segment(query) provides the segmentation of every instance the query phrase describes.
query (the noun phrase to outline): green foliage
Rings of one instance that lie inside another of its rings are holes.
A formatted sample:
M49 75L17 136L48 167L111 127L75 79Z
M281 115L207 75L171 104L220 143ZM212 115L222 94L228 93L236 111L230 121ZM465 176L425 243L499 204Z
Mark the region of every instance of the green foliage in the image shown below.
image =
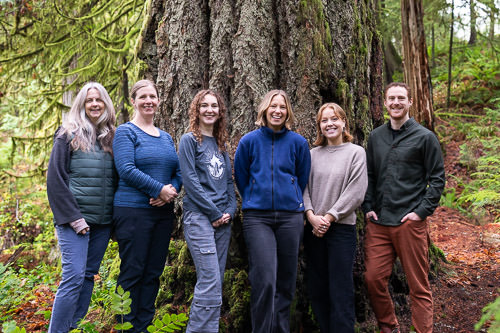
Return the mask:
M20 328L16 326L16 322L14 321L7 321L9 322L4 322L2 326L2 332L7 333L26 333L26 331L24 328Z
M161 318L154 320L153 325L150 325L146 330L151 333L170 332L174 332L181 329L181 328L186 326L185 322L189 319L185 313L182 313L178 315L174 314L170 315L171 314L166 314Z
M489 333L500 333L500 297L497 297L496 300L489 304L483 308L483 314L479 322L475 324L474 329L478 331L488 322L490 321L490 325L488 329Z
M443 193L440 200L440 206L442 206L452 208L456 208L456 189L454 188L446 188L443 192Z
M0 280L0 322L11 320L15 312L19 306L35 298L34 293L38 286L42 283L49 283L54 284L54 271L50 266L42 265L35 270L29 270L25 268L14 265L5 265L0 262L0 274L2 278Z
M0 87L0 125L5 137L9 137L12 143L12 163L18 167L3 169L14 177L42 175L46 167L48 154L55 129L60 125L63 112L67 111L75 92L85 83L91 80L100 82L106 87L111 96L117 111L128 117L128 81L137 78L137 61L134 48L142 26L142 21L149 16L144 14L145 0L112 0L108 1L96 0L54 0L48 1L26 0L20 1L8 0L0 2Z
M471 181L464 184L464 189L457 203L463 206L470 205L470 210L474 216L481 218L485 213L485 207L496 216L496 222L500 222L500 139L498 136L498 129L500 125L500 97L494 101L497 103L495 108L486 110L486 116L479 119L479 121L469 126L466 135L467 143L462 145L460 150L461 156L460 160L471 172Z
M118 324L114 325L114 329L121 331L127 330L132 328L134 326L129 322L124 322L123 316L131 312L130 306L132 302L130 298L130 292L128 291L125 292L121 286L118 286L116 292L112 294L111 308L112 312L120 318L120 322Z

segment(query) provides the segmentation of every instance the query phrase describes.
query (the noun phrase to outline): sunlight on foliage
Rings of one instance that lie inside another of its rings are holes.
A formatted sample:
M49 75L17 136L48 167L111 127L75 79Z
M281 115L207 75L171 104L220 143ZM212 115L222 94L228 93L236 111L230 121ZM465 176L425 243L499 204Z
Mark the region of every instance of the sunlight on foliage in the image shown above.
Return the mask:
M497 297L495 301L487 305L483 310L483 314L479 322L475 324L474 329L477 331L481 329L487 322L491 322L487 332L496 333L500 333L500 297Z
M11 138L14 157L13 164L23 166L7 169L10 175L15 177L39 175L45 170L52 137L75 94L82 85L91 80L100 82L107 88L117 110L127 119L130 108L128 104L128 82L137 76L138 62L135 55L135 47L140 35L143 21L147 17L145 0L113 0L109 1L69 0L53 0L49 1L35 0L15 1L9 0L0 2L0 49L0 124L3 135Z

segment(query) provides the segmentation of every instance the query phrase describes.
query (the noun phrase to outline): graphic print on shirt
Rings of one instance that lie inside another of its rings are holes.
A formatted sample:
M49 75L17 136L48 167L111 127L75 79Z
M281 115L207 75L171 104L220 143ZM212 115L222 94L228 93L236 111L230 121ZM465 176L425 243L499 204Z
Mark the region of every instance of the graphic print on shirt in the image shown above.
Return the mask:
M221 179L224 174L224 159L222 155L216 152L209 151L206 153L207 157L206 161L210 175L216 180Z

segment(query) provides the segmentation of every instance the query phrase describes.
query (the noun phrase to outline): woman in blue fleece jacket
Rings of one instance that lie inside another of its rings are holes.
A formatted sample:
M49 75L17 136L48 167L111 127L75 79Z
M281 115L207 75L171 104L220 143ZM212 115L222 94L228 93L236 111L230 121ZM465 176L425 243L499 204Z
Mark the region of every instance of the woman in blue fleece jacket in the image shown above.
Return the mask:
M303 231L303 216L304 208L302 193L307 183L311 164L308 143L302 136L290 130L295 120L288 95L283 90L272 90L265 95L258 109L257 124L260 128L247 134L240 140L236 153L234 163L236 184L242 197L243 223L243 230L249 257L249 278L251 285L251 320L254 333L289 332L290 305L294 297L295 289L299 246Z

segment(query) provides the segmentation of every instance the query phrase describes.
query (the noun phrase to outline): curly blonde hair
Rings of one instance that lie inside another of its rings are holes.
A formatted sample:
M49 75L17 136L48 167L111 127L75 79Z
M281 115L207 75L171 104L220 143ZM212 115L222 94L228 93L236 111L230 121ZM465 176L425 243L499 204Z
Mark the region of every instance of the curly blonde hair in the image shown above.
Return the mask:
M225 151L225 143L228 137L226 126L227 124L226 114L227 110L223 98L216 92L210 89L206 89L198 92L193 99L190 105L189 112L190 125L189 129L193 134L198 143L201 144L203 139L200 128L200 121L199 119L201 102L205 96L210 95L214 96L217 100L219 111L219 116L214 125L213 132L213 136L215 139L218 147L220 151Z

